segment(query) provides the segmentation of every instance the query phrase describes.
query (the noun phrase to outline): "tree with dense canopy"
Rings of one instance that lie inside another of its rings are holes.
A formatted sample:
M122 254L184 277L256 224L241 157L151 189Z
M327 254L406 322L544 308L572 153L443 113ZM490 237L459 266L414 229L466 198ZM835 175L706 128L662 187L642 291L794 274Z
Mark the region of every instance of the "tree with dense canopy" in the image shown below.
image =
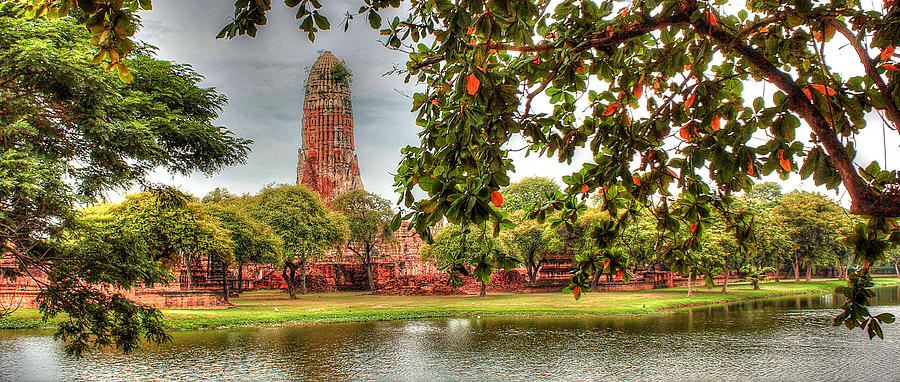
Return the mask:
M527 279L534 284L541 267L543 255L554 247L554 243L558 243L557 237L548 224L537 222L531 219L525 219L526 212L531 206L544 204L560 191L559 186L550 178L534 176L524 178L502 189L503 201L501 208L506 211L510 212L509 218L516 226L503 232L501 240L509 253L519 258L525 266Z
M258 194L249 199L248 204L249 215L268 225L282 240L282 251L284 258L282 266L282 275L287 285L290 298L296 300L296 287L299 282L301 294L307 294L306 273L308 261L324 256L328 250L345 244L350 234L346 218L341 213L329 211L314 193L304 186L284 185L273 185L265 188ZM301 271L298 279L297 270Z
M396 238L389 226L391 220L394 215L389 201L375 194L362 190L351 190L337 196L331 203L332 207L343 214L347 219L350 234L347 246L365 267L369 290L374 290L373 267L374 256L387 255L390 246L396 244Z
M596 229L597 235L611 239L598 242L596 257L612 245L640 208L651 210L669 239L664 249L684 261L698 248L713 209L720 212L742 251L751 249L752 215L732 210L732 192L749 189L757 178L774 173L784 178L795 172L829 188L843 187L850 199L852 213L869 217L848 239L860 268L848 284L849 301L841 320L848 326L866 329L870 337L880 335L881 316L871 317L866 308L872 265L884 258L884 249L900 243L900 230L894 222L900 214L900 182L897 171L881 170L886 163L855 164L857 135L873 131L866 119L879 119L895 133L900 132L900 90L895 46L900 44L898 1L862 4L858 1L747 1L744 6L691 0L638 0L630 2L563 0L456 1L442 0L414 2L405 16L384 21L378 11L401 6L401 0L363 0L361 9L347 18L362 16L384 34L386 46L409 53L406 76L428 87L413 96L413 110L422 129L420 145L406 148L395 179L403 203L414 210L404 215L421 234L444 217L460 224L491 225L496 232L509 223L497 208L500 188L508 185L512 166L507 145L514 136L527 142L529 151L571 163L578 149L590 150L591 160L565 179L565 194L533 212L538 218L556 210L565 221L576 221L585 193L600 192L615 223ZM109 3L99 0L11 0L22 15L65 14L75 5L92 17L85 22L94 33L101 53L115 51L110 61L128 52L128 44L113 44L130 36L117 12L148 8L151 0L125 0ZM218 36L255 35L271 7L270 0L237 0L233 19ZM287 0L310 39L330 26L318 0ZM570 287L585 286L591 274L576 273ZM843 45L852 47L856 62L838 56ZM828 64L840 59L849 70L844 74ZM412 189L421 188L427 195L418 199Z
M236 263L238 267L238 285L237 290L238 294L243 293L243 270L245 265L252 264L280 266L283 262L282 253L283 244L280 238L275 234L271 228L251 217L245 210L245 205L240 203L227 204L219 203L210 203L205 206L205 213L217 218L219 225L227 231L230 238L233 243L233 262L222 262L226 270L229 263ZM225 292L226 300L228 295L227 288L227 280L223 280L226 288Z
M499 241L483 230L473 230L468 226L453 225L442 228L431 243L422 248L422 257L434 259L441 270L445 270L450 274L449 283L456 286L462 282L462 277L471 276L481 283L480 297L485 297L487 285L495 268L507 270L517 267L520 263L518 259L504 252Z
M795 191L782 196L774 210L791 242L791 254L794 266L795 280L800 279L799 268L801 264L806 266L806 282L809 282L816 265L832 257L842 249L841 239L849 233L851 226L849 218L842 208L821 194Z
M73 19L24 21L0 10L0 148L0 257L11 259L16 267L4 269L3 277L29 277L30 270L39 269L50 276L39 284L42 290L38 298L41 312L50 317L64 312L68 318L56 334L69 341L67 350L79 355L89 344L114 345L128 352L144 337L155 343L165 339L159 311L134 304L117 293L104 293L91 285L97 283L126 289L138 282L162 282L166 279L158 250L169 259L173 253L152 247L166 243L141 243L142 237L106 229L81 222L76 207L90 205L106 192L125 189L136 184L150 185L145 176L158 168L184 175L198 170L209 174L229 165L244 162L251 143L212 123L226 99L212 89L198 87L201 77L188 66L156 59L150 46L139 46L123 61L130 69L131 83L123 83L115 75L91 62L96 50L89 41L92 35ZM183 204L183 195L162 188L152 192L161 203L176 207ZM122 208L144 203L131 199ZM130 252L117 251L125 245Z

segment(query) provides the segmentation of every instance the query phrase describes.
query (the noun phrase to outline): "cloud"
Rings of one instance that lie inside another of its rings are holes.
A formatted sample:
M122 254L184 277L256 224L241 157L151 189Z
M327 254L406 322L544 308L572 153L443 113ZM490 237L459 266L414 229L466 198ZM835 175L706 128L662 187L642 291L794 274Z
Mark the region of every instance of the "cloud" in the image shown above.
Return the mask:
M330 17L335 31L321 33L313 45L299 29L291 11L277 2L269 14L268 25L261 29L256 39L241 37L230 40L218 40L214 37L232 14L231 3L218 0L170 1L154 1L154 10L140 14L144 25L137 37L159 48L159 58L190 64L206 78L201 85L214 87L230 99L216 123L228 127L237 135L255 141L246 165L230 167L210 177L199 174L186 177L157 172L151 179L176 185L196 195L202 195L217 187L225 187L237 193L253 193L269 183L291 183L295 181L298 149L301 143L300 137L304 81L308 75L306 70L318 58L320 50L329 50L346 62L353 73L352 95L357 150L364 184L368 190L394 200L392 172L400 159L399 148L418 142L413 114L409 113L410 101L397 92L412 94L415 90L398 76L382 76L395 66L405 63L405 55L385 49L378 41L379 34L359 19L345 35L339 25L343 13L352 8L353 2L329 3L324 13Z

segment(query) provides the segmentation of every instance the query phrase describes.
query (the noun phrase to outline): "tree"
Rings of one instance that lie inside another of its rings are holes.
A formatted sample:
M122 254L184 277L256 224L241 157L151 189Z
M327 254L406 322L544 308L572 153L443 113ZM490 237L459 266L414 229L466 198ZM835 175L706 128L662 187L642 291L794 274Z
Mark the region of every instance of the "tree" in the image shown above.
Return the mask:
M147 284L168 283L172 278L169 271L193 257L206 255L224 262L231 261L233 254L233 244L225 231L185 194L170 188L164 188L129 196L120 204L101 204L78 212L65 232L66 241L53 249L53 259L46 264L30 265L47 273L46 281L34 279L43 288L36 299L45 318L51 318L65 312L65 318L54 337L67 340L67 351L79 355L92 345L115 345L126 352L138 345L137 338L127 341L119 340L117 336L143 336L152 342L161 342L169 339L163 330L161 315L156 309L133 303L120 294L119 289L129 289L139 282Z
M775 269L774 274L774 281L778 283L780 270L786 262L791 261L791 241L786 229L782 224L782 220L774 213L774 206L768 208L768 203L762 204L757 201L751 199L748 204L753 212L756 226L755 232L755 248L749 259L757 264L759 269L767 266L771 266Z
M513 183L501 190L504 199L502 207L505 211L528 210L533 204L539 206L551 200L553 194L560 191L559 186L552 180L546 177L535 176L524 178L517 182Z
M306 267L309 260L324 256L327 250L346 244L349 233L346 219L342 214L329 211L316 195L304 186L282 185L273 185L265 188L250 199L248 209L251 216L266 224L281 238L283 246L282 251L285 257L282 269L282 274L287 284L290 298L296 299L296 286L299 281L302 295L307 293L306 278ZM301 271L297 280L297 270Z
M755 184L746 194L747 199L755 200L756 201L764 206L773 207L781 196L782 194L782 187L778 183L772 182L762 182L764 183Z
M421 139L419 146L407 148L395 179L405 205L414 211L402 215L421 233L445 217L455 223L492 224L496 232L506 223L502 214L490 205L514 168L505 146L514 136L523 140L531 152L571 162L578 148L588 148L594 161L566 178L565 194L546 205L564 215L578 214L576 195L619 187L630 208L639 204L659 212L660 228L673 235L678 229L705 224L696 209L716 209L729 217L733 191L749 191L755 179L775 172L784 178L795 172L831 189L843 186L851 201L851 213L870 217L866 234L853 236L854 251L864 255L856 282L850 281L851 295L870 295L870 268L883 253L866 250L900 242L894 219L900 216L900 180L896 171L884 171L876 160L858 171L854 165L855 139L845 139L867 130L866 116L877 114L896 131L900 131L896 57L893 47L900 44L898 2L891 1L878 8L856 2L747 2L743 8L691 0L637 1L627 4L599 1L516 0L500 2L414 2L406 15L384 21L378 11L400 5L400 0L372 0L346 18L364 18L385 36L385 45L410 54L403 75L428 86L412 97ZM258 25L265 25L271 2L236 2L234 19L217 35L221 38L256 34ZM321 1L294 0L286 2L311 40L331 23L319 12ZM101 52L130 50L109 43L130 36L115 29L120 22L101 23L99 17L87 19ZM65 14L75 1L19 0L12 3L25 15ZM845 45L853 48L859 58L853 74L843 77L829 66L826 57ZM99 7L89 0L77 5L91 16L145 8L150 0L127 0L118 7ZM752 219L743 214L726 222L741 247L752 237ZM847 326L867 329L871 337L877 334L879 318L847 312ZM669 248L682 252L696 250L703 229L694 229L679 242L667 242ZM866 298L853 300L847 309L863 311ZM772 85L755 91L744 86L760 80ZM587 283L589 274L572 279L572 287ZM811 144L797 140L811 130ZM418 198L412 190L418 187L426 193ZM623 226L631 220L616 218Z
M90 61L95 52L89 41L90 34L72 19L28 21L8 16L7 11L0 11L0 102L0 234L0 257L9 257L19 266L4 277L26 277L30 269L41 269L51 275L38 299L44 315L68 314L69 324L61 327L56 336L68 340L67 350L79 356L89 343L115 346L127 351L135 348L144 337L153 342L165 340L159 313L154 309L135 305L117 293L105 294L89 285L98 281L126 289L139 280L162 281L160 264L149 260L141 250L128 259L117 255L102 260L97 257L112 254L103 247L109 244L83 238L103 239L109 235L98 231L77 232L88 227L77 222L77 206L91 205L100 194L137 185L151 186L145 177L156 168L183 174L200 171L210 174L228 165L244 162L251 142L236 137L228 130L212 123L227 100L213 89L198 87L201 77L188 66L155 59L152 48L141 45L125 61L134 80L126 84ZM85 248L73 248L72 242Z
M746 273L746 278L752 285L754 290L760 290L759 284L767 280L767 272L776 272L775 268L769 267L765 267L761 268L751 264L748 264L741 268L741 272Z
M549 228L548 224L542 224L530 219L524 219L524 211L519 210L512 214L511 219L516 225L516 227L505 231L501 234L501 239L510 254L517 257L525 265L527 279L532 283L536 282L539 273L543 263L543 254L550 249L551 240L546 236Z
M801 264L806 265L806 282L809 282L816 265L826 259L831 258L841 244L841 231L849 232L850 224L845 213L842 208L821 194L795 191L782 196L774 211L781 221L791 241L794 266L795 280L800 280L799 269Z
M334 209L344 214L349 225L349 239L347 246L365 267L369 290L375 290L373 275L373 261L375 256L385 255L384 248L396 242L397 240L390 229L389 224L394 214L389 201L375 194L362 190L351 190L337 196L331 203Z
M228 235L234 244L233 251L234 258L233 262L238 264L238 293L243 293L243 267L250 263L276 265L283 264L282 252L283 244L280 238L274 233L272 229L249 216L240 205L207 204L205 209L206 213L216 218L220 226L228 231ZM226 271L228 264L223 262L223 266ZM227 286L227 282L223 283Z
M474 231L467 227L456 225L450 225L440 230L433 242L422 248L422 257L435 259L440 269L445 270L449 273L451 285L459 285L462 281L462 277L472 276L481 284L480 297L486 297L486 286L490 281L491 274L495 268L509 270L519 265L518 259L508 255L500 249L500 243L484 231Z

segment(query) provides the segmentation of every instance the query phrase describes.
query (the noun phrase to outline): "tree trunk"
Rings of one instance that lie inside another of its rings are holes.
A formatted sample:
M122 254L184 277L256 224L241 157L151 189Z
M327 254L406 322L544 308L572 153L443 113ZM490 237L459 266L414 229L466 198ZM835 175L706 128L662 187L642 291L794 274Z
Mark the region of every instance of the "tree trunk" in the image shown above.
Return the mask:
M896 272L898 278L900 278L900 266L898 266L898 263L894 263L895 268L895 272Z
M291 299L296 299L295 287L294 286L295 268L290 261L286 261L285 266L284 264L282 275L288 287L289 297ZM288 269L290 269L290 274L288 274Z
M243 264L239 262L238 269L238 295L240 295L243 291Z
M374 291L375 289L375 285L373 277L373 265L370 260L365 264L367 274L368 286L368 287L370 291Z
M486 297L486 283L482 281L481 282L481 288L479 297Z
M593 275L590 286L591 290L591 291L595 291L597 289L602 272L598 271Z
M774 274L774 282L779 282L779 274L783 264L782 263L778 263L776 266Z
M305 295L309 291L307 290L306 277L306 264L305 260L302 260L300 264L301 276L301 294Z
M813 266L810 263L808 266L807 264L806 275L806 283L810 283Z
M529 259L525 261L526 272L528 279L530 283L535 283L536 279L536 275L535 273L533 261Z
M797 256L795 256L794 259L794 265L793 269L794 271L795 279L794 281L796 282L800 280L799 269L799 262Z
M228 297L229 292L228 288L227 271L227 265L223 262L221 262L223 270L222 277L223 287L224 297L225 301L228 301L229 295Z
M691 297L692 295L692 282L691 277L693 273L692 271L688 273L687 282L688 290L687 297Z
M193 287L192 266L191 260L191 256L187 254L182 253L184 263L186 264L187 274L187 280L188 288L190 291ZM179 252L181 252L180 249Z
M723 266L724 280L723 286L721 292L721 293L726 294L727 294L727 290L729 274L727 273L729 272L728 267L726 262Z

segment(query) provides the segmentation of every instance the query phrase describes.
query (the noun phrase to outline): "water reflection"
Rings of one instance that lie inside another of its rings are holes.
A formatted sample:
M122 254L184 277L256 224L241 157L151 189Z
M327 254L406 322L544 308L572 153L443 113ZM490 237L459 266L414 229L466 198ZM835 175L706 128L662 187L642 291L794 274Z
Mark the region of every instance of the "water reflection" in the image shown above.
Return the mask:
M0 332L0 380L453 380L644 380L648 379L715 380L890 380L898 377L900 325L888 325L885 329L886 340L868 341L860 331L850 332L829 326L839 299L832 296L800 296L738 303L726 306L702 307L673 314L640 317L524 319L520 318L464 319L304 325L295 327L205 331L173 333L173 343L162 346L151 346L136 354L124 355L111 351L93 353L78 361L64 356L60 345L43 332ZM872 312L888 311L900 315L900 288L880 289ZM871 357L856 358L864 350L871 352Z

